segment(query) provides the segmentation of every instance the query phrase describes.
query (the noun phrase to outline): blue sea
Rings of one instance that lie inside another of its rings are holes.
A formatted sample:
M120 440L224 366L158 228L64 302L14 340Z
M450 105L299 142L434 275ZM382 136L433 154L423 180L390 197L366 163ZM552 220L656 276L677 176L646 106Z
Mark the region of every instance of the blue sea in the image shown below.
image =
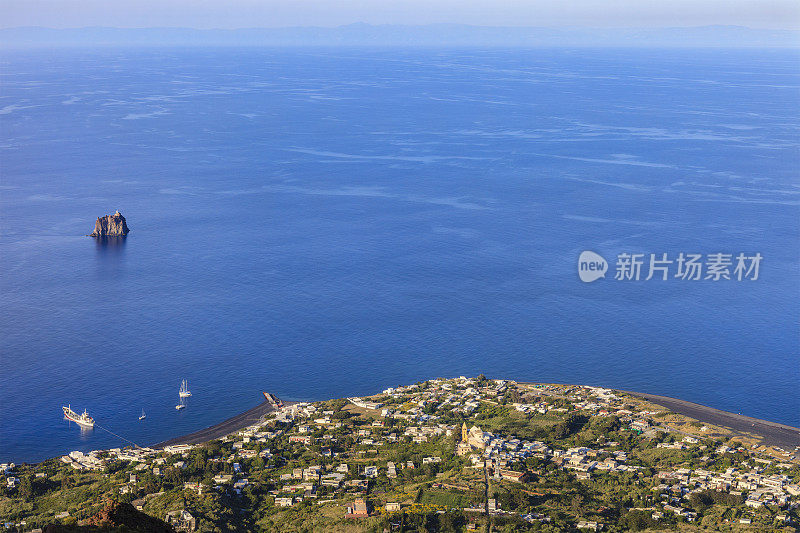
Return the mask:
M0 77L0 461L37 461L67 452L122 446L151 444L211 425L259 403L265 389L291 401L373 394L385 388L431 378L485 373L488 377L598 385L667 395L800 427L800 150L800 53L795 50L514 50L142 48L134 49L2 51ZM757 280L645 279L649 253L675 258L681 253L763 255ZM89 239L96 218L120 209L132 231L123 241ZM577 258L588 249L610 262L606 278L585 284L578 279ZM642 280L614 280L615 261L621 253L646 253ZM94 415L99 427L86 433L62 418L62 406ZM193 394L185 411L175 411L181 379L187 379Z

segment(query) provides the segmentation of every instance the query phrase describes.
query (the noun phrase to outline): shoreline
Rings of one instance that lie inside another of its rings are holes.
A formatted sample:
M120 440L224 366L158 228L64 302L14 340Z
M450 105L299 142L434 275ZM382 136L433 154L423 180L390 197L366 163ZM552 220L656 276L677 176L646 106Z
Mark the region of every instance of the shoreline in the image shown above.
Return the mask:
M526 382L517 382L526 385L550 385L597 387L630 395L660 406L677 414L689 417L701 422L730 430L741 435L756 435L762 437L764 445L785 448L790 450L800 446L800 428L776 422L756 418L723 410L681 399L661 395L594 385L580 385L565 383Z
M229 434L249 426L257 422L265 415L278 410L269 401L265 400L263 402L243 412L211 426L180 436L169 439L149 446L154 449L161 449L167 446L182 444L198 444L221 438ZM285 402L284 405L289 406L298 402Z
M663 407L678 414L690 417L704 423L729 429L740 434L754 434L762 437L765 445L782 447L790 449L800 446L800 429L788 425L738 414L680 399L648 393L609 388L613 391L632 395ZM241 413L209 427L148 446L155 449L161 449L167 446L181 444L199 444L220 438L258 422L263 416L277 410L267 400ZM523 385L543 385L548 383L530 382L517 382ZM284 405L289 406L299 402L285 402ZM589 385L561 384L571 386L591 386Z
M735 432L745 434L753 434L763 437L764 445L775 446L791 449L795 447L800 447L800 429L792 426L726 411L684 400L661 395L616 389L610 389L643 399L663 407L678 414L692 418L705 423L729 429Z
M210 442L140 449L118 448L71 454L36 465L3 465L10 487L4 491L2 521L12 529L109 525L128 530L191 530L199 522L202 528L243 531L261 527L303 531L380 528L398 518L411 528L434 524L446 529L472 523L480 530L509 525L513 528L567 530L592 529L603 520L606 528L627 531L642 527L678 527L691 521L719 531L746 515L748 530L786 530L793 516L776 514L794 508L800 491L800 454L762 445L760 437L743 438L728 429L709 427L624 391L579 385L535 384L461 377L432 379L394 387L375 395L283 405L271 394L263 393L267 400L221 423L172 440L176 442L203 441L260 418L256 424ZM592 501L555 497L572 493L590 494ZM430 521L434 513L449 515L438 523ZM324 488L317 493L302 481ZM497 507L496 494L504 498Z
M523 385L552 385L594 387L606 389L616 392L630 395L660 406L677 414L689 417L701 422L727 429L742 435L756 435L762 437L764 445L793 449L800 446L800 428L776 422L756 418L723 410L681 399L660 395L597 385L581 385L566 383L527 382L516 382Z

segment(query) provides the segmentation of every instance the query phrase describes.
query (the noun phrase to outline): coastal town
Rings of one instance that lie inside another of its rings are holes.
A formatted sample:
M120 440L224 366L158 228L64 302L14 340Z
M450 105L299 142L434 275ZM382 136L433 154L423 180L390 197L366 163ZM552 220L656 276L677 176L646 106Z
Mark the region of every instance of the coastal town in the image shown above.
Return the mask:
M150 448L130 447L72 453L34 465L0 464L6 478L0 496L0 520L6 531L30 532L91 530L100 526L154 532L155 523L165 531L386 531L796 531L800 518L800 449L770 445L755 435L746 435L684 417L629 394L597 387L521 383L480 377L431 380L387 389L373 396L283 405L254 424L211 442Z

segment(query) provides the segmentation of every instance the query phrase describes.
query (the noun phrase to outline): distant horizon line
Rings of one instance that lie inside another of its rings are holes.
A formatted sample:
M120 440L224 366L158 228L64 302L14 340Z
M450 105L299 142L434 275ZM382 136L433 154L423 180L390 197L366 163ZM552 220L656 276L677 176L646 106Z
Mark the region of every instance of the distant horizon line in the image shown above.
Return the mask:
M100 46L105 47L134 46L217 46L330 47L353 46L390 47L550 48L555 47L634 48L800 48L800 29L766 29L735 25L669 26L661 27L619 27L613 28L574 26L483 26L453 23L437 23L416 25L386 24L377 25L360 22L337 26L296 26L233 28L201 28L174 26L128 27L110 26L91 26L56 28L41 26L20 26L0 28L0 48Z
M423 24L404 24L353 22L352 23L333 25L297 25L263 26L213 27L177 26L173 25L143 26L95 25L56 27L52 26L32 25L0 26L0 30L19 29L75 30L82 29L120 29L124 30L167 29L182 29L202 31L276 30L283 29L300 29L309 28L332 29L360 27L388 27L411 28L442 27L441 26L468 28L513 29L579 30L598 30L603 31L626 30L659 30L682 29L742 29L767 32L787 32L800 33L800 27L792 28L769 28L736 24L712 24L652 26L648 25L614 26L553 25L484 25L461 23L439 22Z

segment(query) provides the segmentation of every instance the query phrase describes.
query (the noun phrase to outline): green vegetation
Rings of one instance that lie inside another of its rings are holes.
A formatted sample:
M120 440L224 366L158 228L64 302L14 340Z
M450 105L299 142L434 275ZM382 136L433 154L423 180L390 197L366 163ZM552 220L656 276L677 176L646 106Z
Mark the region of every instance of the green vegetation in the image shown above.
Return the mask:
M95 455L102 468L93 470L57 459L9 468L6 477L12 481L0 488L0 521L9 523L8 531L27 531L56 523L68 531L96 531L80 527L93 522L109 502L129 503L160 522L171 512L184 510L192 516L197 532L249 531L440 532L481 531L577 531L577 524L603 524L603 531L783 531L787 521L799 520L789 498L779 499L782 489L769 490L754 480L769 478L797 487L800 465L765 460L744 449L718 449L735 443L713 438L687 439L658 425L659 416L640 416L626 399L579 387L549 386L524 387L480 377L472 380L435 381L371 398L392 411L389 415L339 399L304 406L295 420L271 418L243 432L185 450L100 452ZM345 518L347 510L359 498L366 502L370 516ZM456 454L464 422L473 440L464 453ZM759 495L759 506L753 505L753 495ZM740 479L745 489L734 491Z

